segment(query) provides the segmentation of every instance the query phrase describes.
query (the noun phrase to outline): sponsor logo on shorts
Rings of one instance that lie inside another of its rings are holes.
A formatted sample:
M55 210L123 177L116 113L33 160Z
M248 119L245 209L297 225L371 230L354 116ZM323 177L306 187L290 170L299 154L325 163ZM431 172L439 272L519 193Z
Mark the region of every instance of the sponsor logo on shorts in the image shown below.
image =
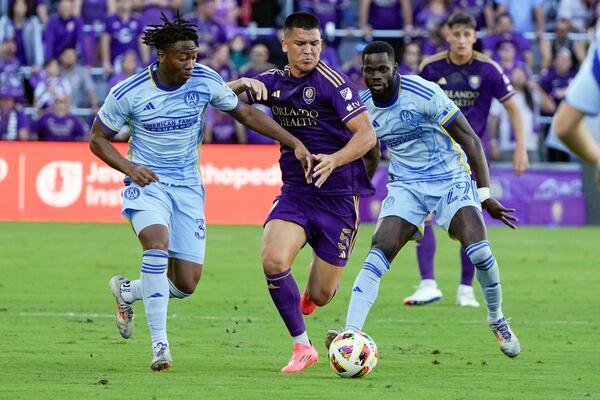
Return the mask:
M133 200L137 199L140 195L141 194L140 190L136 187L130 187L126 189L125 189L123 193L124 198L128 199L129 200Z

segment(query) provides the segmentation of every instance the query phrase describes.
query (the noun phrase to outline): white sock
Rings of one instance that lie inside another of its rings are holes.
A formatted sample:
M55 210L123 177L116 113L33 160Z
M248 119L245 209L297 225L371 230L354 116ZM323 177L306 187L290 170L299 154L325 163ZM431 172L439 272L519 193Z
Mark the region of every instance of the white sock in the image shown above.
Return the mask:
M488 322L494 322L503 317L501 308L502 298L502 292L500 283L498 263L492 253L488 241L480 241L469 246L464 250L476 269L476 276L480 284L485 302L488 309Z
M120 289L123 300L130 304L138 300L142 300L143 296L141 282L139 279L135 280L127 281L121 284Z
M311 343L309 339L306 331L301 334L293 337L294 343L299 343L306 346L311 346Z
M168 261L168 252L163 250L153 249L144 251L143 255L140 281L142 289L144 306L154 348L158 342L167 343L167 334L166 329L167 313L169 297L169 284L166 272Z
M168 281L169 285L169 290L170 298L176 298L183 299L189 297L191 294L182 291L175 286L173 282L169 279Z
M372 248L369 253L354 283L351 298L348 309L346 320L345 330L361 331L369 311L375 300L378 294L379 283L382 276L390 267L389 262L382 251L377 248Z

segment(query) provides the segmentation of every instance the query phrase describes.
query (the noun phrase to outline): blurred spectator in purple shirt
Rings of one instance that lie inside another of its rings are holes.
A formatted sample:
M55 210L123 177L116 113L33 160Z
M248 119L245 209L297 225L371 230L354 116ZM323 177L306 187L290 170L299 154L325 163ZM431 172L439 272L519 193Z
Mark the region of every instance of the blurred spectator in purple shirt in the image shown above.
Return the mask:
M530 42L520 34L513 31L512 19L511 15L505 13L498 16L496 23L496 33L485 38L483 42L484 52L496 60L498 57L497 53L498 43L505 41L510 41L514 43L517 49L517 61L523 61L528 65L530 69L533 68L534 60Z
M46 113L33 123L32 130L39 140L44 141L81 141L86 140L87 134L87 128L81 119L71 113L70 106L70 99L65 96L60 96L56 98L51 111Z
M120 64L115 69L116 72L111 76L108 83L108 87L111 88L120 82L135 74L139 69L139 64L137 54L134 50L130 50L123 54L120 60Z
M187 17L188 20L198 26L198 35L199 49L198 60L208 56L212 47L218 44L225 43L227 40L227 35L225 29L215 17L216 7L215 0L197 0L197 4L193 15Z
M453 0L454 9L456 10L460 9L474 16L477 22L477 30L486 29L488 32L493 30L495 22L494 17L494 0Z
M342 69L346 74L349 78L355 90L362 92L367 89L363 76L361 68L362 68L362 52L366 44L364 43L355 44L354 53L351 59L344 64L343 63Z
M496 51L497 55L497 60L499 64L502 68L506 76L511 76L513 68L520 68L530 73L529 67L523 61L518 61L517 56L517 46L511 41L504 41L498 43Z
M206 108L205 123L203 131L203 143L210 144L243 144L247 143L247 140L244 126L240 124L224 112L218 110L212 106Z
M5 140L28 140L30 135L29 134L28 122L26 117L20 104L17 103L18 91L13 87L6 85L0 86L0 141Z
M240 13L240 8L236 0L216 0L215 17L224 27L228 28L232 28L238 26L238 20Z
M175 10L180 8L184 5L184 0L134 0L134 9L141 14L141 20L144 22L145 26L151 25L162 24L161 17L161 13L164 13L169 20L173 19L175 15Z
M247 77L253 77L268 70L276 68L276 66L268 61L269 59L269 51L268 47L263 44L259 43L253 46L250 52L250 60L247 64L243 65L240 69L240 76Z
M0 87L11 88L17 102L22 103L24 102L24 96L23 81L19 73L19 69L21 65L15 54L16 54L16 44L14 39L8 39L0 44Z
M446 23L441 23L436 26L434 30L430 32L429 37L421 41L421 53L422 57L432 55L445 50L448 50L450 46L446 39L446 36L448 32L448 28Z
M404 46L402 57L402 62L399 64L398 71L401 75L405 74L407 75L420 73L418 68L421 60L421 51L420 47L417 42L412 42L408 43Z
M426 4L415 16L415 29L421 34L425 36L439 24L445 22L452 11L452 0L428 0Z
M39 19L35 14L35 3L31 0L14 0L8 10L8 15L0 17L0 43L8 39L14 39L16 44L16 55L21 65L35 66L38 71L43 66L44 58L44 51L42 37L42 26Z
M569 33L573 31L570 21L564 19L560 19L556 21L555 32L555 38L552 40L546 39L542 40L540 47L541 59L541 64L542 70L548 69L559 51L564 48L569 49L573 57L572 62L576 69L582 63L586 55L586 48L584 42L572 40L568 37Z
M315 15L320 22L322 27L325 28L326 24L332 22L336 28L342 28L355 27L356 25L349 0L299 0L299 11L307 12Z
M359 27L362 29L366 36L370 36L373 29L404 29L410 34L413 29L413 12L411 0L360 0L359 7Z
M208 66L214 70L222 77L225 82L229 82L238 78L238 74L237 71L233 65L229 60L229 46L225 43L221 43L212 48L211 54L209 58L201 61L204 64Z
M106 16L114 13L114 0L74 0L74 14L82 19L84 26L81 54L84 65L95 66L97 63L97 48L100 35L104 28L104 20Z
M64 49L68 47L73 47L77 48L81 51L83 44L83 23L81 18L74 16L74 7L73 0L60 0L58 7L58 14L50 18L44 32L45 60L49 60L53 58L58 58Z
M565 98L568 86L576 75L576 71L573 67L571 51L564 47L563 49L559 50L555 57L552 68L551 68L543 74L539 85L551 96L557 105Z
M149 47L142 43L142 38L144 31L144 24L138 16L132 14L132 0L119 0L116 6L116 13L106 17L104 21L105 27L100 40L100 46L102 63L103 67L107 74L112 74L115 64L119 62L119 58L126 52L132 50L138 52L143 64L149 64L151 51Z
M68 97L70 101L71 92L71 88L67 79L60 74L60 66L57 59L51 59L47 61L44 69L36 80L36 84L34 88L34 105L38 111L38 114L45 111L52 106L57 97Z

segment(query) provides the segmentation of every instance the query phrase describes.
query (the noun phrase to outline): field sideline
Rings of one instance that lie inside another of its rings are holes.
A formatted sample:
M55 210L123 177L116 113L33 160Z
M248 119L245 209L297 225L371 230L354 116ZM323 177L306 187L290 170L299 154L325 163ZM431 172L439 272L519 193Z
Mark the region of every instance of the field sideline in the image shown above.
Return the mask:
M260 265L260 226L208 226L207 265L196 293L190 300L169 302L169 331L175 369L165 373L151 373L149 336L141 303L136 305L136 326L129 342L120 338L112 320L114 307L106 282L118 272L132 278L139 275L140 252L137 240L125 224L0 223L0 326L3 342L0 359L5 367L0 377L0 399L175 399L179 398L226 399L353 399L600 399L600 297L599 228L560 229L522 228L515 232L501 228L490 229L491 245L500 264L504 295L504 309L521 341L524 353L512 361L501 353L490 330L486 327L484 309L459 309L453 302L460 273L457 242L450 241L442 231L437 229L438 251L436 258L438 280L445 297L441 303L419 308L404 307L401 301L419 281L413 244L408 244L382 282L380 295L364 328L378 344L381 360L372 375L360 380L341 380L329 367L322 339L327 328L342 326L353 281L368 250L373 225L363 225L339 292L333 302L307 319L308 332L320 353L321 361L303 373L286 375L279 372L291 353L291 342L267 292ZM310 253L305 249L293 267L299 286L304 289Z

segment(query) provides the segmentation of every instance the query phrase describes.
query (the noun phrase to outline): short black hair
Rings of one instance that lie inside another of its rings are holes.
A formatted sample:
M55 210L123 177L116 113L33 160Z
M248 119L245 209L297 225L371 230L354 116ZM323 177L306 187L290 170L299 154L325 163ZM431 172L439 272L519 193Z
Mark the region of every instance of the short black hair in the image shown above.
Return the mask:
M319 20L312 14L304 12L296 12L287 16L284 22L284 29L286 34L294 28L298 28L306 30L311 30L316 29L321 30L321 26Z
M197 25L190 22L180 17L179 9L178 11L177 9L175 18L170 22L163 12L161 15L162 25L149 25L149 26L144 33L143 40L144 44L155 47L156 49L166 51L177 42L182 41L193 41L198 47Z
M395 53L393 47L389 43L382 41L374 41L365 46L362 52L362 60L364 61L365 56L368 54L384 53L388 54L388 58L394 62L395 58Z
M447 22L448 28L452 28L456 25L464 25L472 29L476 29L477 23L474 17L469 13L465 11L458 11L450 16Z

